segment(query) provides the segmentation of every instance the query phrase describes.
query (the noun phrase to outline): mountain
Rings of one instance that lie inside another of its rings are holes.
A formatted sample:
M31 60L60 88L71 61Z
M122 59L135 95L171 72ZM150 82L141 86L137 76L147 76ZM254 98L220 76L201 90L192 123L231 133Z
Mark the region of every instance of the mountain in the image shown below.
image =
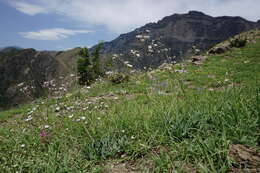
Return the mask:
M192 47L195 46L197 50L203 51L207 50L216 44L225 40L239 33L260 27L260 21L256 22L248 21L240 17L231 17L227 16L219 17L212 17L201 12L191 11L186 14L175 14L164 18L156 23L150 23L129 33L121 35L113 41L104 43L104 58L120 58L131 63L136 68L142 69L145 67L156 67L165 62L171 62L175 61L178 62L186 58L193 53Z
M4 53L18 51L24 49L16 46L7 46L9 47L0 48L0 52L4 52Z

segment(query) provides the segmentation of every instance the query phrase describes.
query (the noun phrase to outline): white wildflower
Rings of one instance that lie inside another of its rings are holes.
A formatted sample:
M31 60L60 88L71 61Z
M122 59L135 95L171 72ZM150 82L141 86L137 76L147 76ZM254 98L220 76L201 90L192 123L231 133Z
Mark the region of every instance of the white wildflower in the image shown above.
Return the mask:
M24 85L24 84L25 83L21 83L16 86L21 87Z
M81 120L85 120L87 118L83 116L82 115Z
M25 119L26 122L31 121L33 118L31 115L26 118L28 119Z
M130 68L133 68L133 65L129 64L125 64Z

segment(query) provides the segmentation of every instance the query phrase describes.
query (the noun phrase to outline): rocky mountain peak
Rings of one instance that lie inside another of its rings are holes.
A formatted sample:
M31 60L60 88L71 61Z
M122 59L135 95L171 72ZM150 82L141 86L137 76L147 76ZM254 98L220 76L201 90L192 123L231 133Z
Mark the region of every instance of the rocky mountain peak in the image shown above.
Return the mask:
M204 16L206 15L202 12L198 11L190 11L189 10L188 15L199 16Z
M258 23L254 22L248 21L240 17L233 17L229 16L215 17L210 16L198 11L191 11L185 14L175 14L164 18L156 23L150 23L129 33L121 35L113 41L104 43L104 58L110 58L115 56L124 61L128 61L133 64L134 67L140 69L151 67L157 67L165 62L178 62L192 55L194 46L202 52L207 50L216 44L242 32L259 27Z

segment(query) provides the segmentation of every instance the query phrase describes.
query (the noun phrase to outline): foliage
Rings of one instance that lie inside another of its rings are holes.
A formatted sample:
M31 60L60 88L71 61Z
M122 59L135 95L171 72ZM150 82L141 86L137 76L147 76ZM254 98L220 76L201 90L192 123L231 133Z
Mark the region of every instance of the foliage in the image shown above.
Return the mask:
M120 73L113 73L109 75L108 78L112 83L116 84L125 83L123 82L128 82L130 77L129 76L128 74Z
M230 40L230 45L231 47L240 48L245 46L247 42L247 39L246 38L238 37Z
M100 61L100 52L102 48L102 43L100 43L93 52L92 54L93 58L89 56L89 52L87 48L83 48L81 49L77 63L77 70L79 77L79 84L82 85L90 85L96 79L104 74L102 70L101 64Z
M99 43L95 49L92 54L93 58L93 71L94 71L96 75L100 76L104 75L104 72L102 71L100 59L100 52L103 46L103 44L101 41L100 45Z

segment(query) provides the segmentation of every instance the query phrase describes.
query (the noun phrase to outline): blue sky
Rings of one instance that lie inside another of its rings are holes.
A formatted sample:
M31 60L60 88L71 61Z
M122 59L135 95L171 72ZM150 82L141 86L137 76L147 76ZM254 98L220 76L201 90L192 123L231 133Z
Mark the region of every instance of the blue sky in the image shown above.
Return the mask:
M0 31L0 47L13 46L13 45L25 48L34 48L40 50L62 50L82 46L92 46L102 40L109 41L117 37L119 34L128 32L149 22L155 22L164 17L176 13L185 13L191 10L198 10L210 15L215 16L229 15L234 16L241 16L249 20L255 21L260 18L260 12L259 8L260 4L260 0L168 0L80 0L0 0L0 18L1 22Z

